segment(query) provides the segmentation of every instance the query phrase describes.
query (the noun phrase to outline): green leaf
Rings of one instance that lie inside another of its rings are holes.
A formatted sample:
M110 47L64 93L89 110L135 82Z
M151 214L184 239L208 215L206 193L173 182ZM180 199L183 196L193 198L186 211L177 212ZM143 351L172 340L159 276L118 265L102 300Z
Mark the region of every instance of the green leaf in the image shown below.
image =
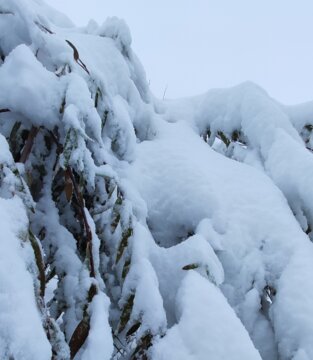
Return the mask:
M128 240L133 234L133 230L132 228L128 228L127 230L123 232L122 239L119 246L117 253L116 260L116 264L118 263L121 258L123 254L125 249L127 248L128 244Z
M232 137L232 141L236 141L235 142L239 140L241 133L240 135L240 131L236 130L234 132L233 130Z
M153 337L150 333L148 334L147 334L141 338L138 345L135 349L131 357L131 360L148 360L148 358L146 354L146 352L152 345L152 341Z
M95 108L99 107L98 106L99 101L99 97L102 97L102 93L99 87L98 87L96 92L95 99Z
M29 230L29 239L34 252L36 262L39 274L38 279L39 277L40 285L40 296L44 298L45 292L46 281L45 274L45 266L40 246L37 239L36 238L30 229Z
M65 109L66 102L65 98L63 98L59 111L60 114L63 114Z
M124 307L121 315L120 320L119 326L118 333L121 333L125 328L130 318L133 307L135 295L133 293L128 299Z
M119 223L121 215L120 217L120 214L117 212L115 212L113 220L111 223L111 231L113 234L116 229Z
M227 147L229 146L231 142L222 131L218 131L218 133L217 133L220 138L224 143L226 146Z
M14 158L16 158L19 151L18 147L20 138L18 135L18 130L19 130L21 126L21 122L17 121L14 125L12 129L10 134L9 141L10 147L13 154Z
M140 327L141 326L141 322L138 322L136 323L127 331L126 336L130 336L136 332Z
M192 270L198 268L199 268L199 264L193 263L194 264L189 264L183 267L182 269L187 271L188 270Z
M107 121L109 115L109 111L107 110L105 110L102 117L101 121L102 129L103 129Z
M127 259L124 264L124 266L122 272L122 279L124 280L126 277L128 273L130 268L131 260L129 259Z
M63 154L64 158L64 165L66 169L68 167L72 152L74 148L77 148L78 144L77 135L77 131L74 129L72 128L67 131L65 139Z

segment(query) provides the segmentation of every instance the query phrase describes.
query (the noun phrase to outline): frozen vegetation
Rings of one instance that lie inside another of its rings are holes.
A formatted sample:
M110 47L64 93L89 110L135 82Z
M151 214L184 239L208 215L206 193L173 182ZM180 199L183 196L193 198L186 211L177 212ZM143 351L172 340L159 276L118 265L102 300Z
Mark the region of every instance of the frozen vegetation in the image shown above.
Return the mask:
M264 90L251 83L245 83L233 88L212 90L198 97L168 101L157 100L150 92L143 68L131 48L131 36L125 21L110 17L100 26L93 21L83 28L77 28L65 17L38 0L0 0L0 356L0 360L107 360L111 359L196 360L313 360L313 187L311 183L313 176L313 103L287 107L270 98Z

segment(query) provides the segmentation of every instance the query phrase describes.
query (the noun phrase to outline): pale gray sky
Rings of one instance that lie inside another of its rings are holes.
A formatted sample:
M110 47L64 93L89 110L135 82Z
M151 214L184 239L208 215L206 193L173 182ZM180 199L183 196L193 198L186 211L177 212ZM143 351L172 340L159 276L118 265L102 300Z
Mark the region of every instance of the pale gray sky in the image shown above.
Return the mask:
M45 0L51 5L65 13L78 25L85 25L91 18L102 24L106 17L115 15L126 20L132 33L133 47L144 66L153 91L156 96L161 97L166 86L168 85L166 97L171 98L200 94L211 88L231 86L247 80L255 81L278 100L288 104L301 102L313 99L313 0L126 0Z

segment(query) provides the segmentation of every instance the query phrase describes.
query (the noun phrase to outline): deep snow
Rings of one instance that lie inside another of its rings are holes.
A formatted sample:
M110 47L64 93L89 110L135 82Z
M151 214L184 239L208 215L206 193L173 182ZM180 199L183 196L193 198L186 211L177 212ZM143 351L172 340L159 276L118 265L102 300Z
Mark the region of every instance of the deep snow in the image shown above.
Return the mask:
M59 360L69 359L77 329L88 329L86 337L75 354L75 360L128 359L135 352L140 359L145 352L151 359L304 360L313 359L313 247L311 242L313 222L313 193L310 181L313 175L312 136L313 103L287 107L278 103L255 84L245 83L229 89L215 89L197 97L168 101L157 100L150 92L143 68L131 47L131 36L125 21L109 17L101 26L92 21L85 28L77 28L65 17L38 0L0 0L0 245L0 358L50 360L52 349ZM46 296L40 295L40 271L44 271ZM82 251L82 233L91 239ZM32 141L25 140L23 131L34 135Z

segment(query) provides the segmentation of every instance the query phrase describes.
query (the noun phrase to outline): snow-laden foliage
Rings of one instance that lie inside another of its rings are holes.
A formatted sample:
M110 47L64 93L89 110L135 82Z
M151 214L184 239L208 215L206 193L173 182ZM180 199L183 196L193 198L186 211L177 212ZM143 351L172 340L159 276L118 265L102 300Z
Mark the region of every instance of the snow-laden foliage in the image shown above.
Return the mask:
M131 35L125 22L114 17L108 19L100 26L92 21L84 28L75 28L70 20L38 0L0 0L0 344L0 359L63 360L131 359L180 360L313 360L313 231L313 190L309 183L313 169L313 104L286 107L276 102L256 85L248 83L230 89L210 91L199 97L174 101L159 101L150 93L143 68L131 49Z

